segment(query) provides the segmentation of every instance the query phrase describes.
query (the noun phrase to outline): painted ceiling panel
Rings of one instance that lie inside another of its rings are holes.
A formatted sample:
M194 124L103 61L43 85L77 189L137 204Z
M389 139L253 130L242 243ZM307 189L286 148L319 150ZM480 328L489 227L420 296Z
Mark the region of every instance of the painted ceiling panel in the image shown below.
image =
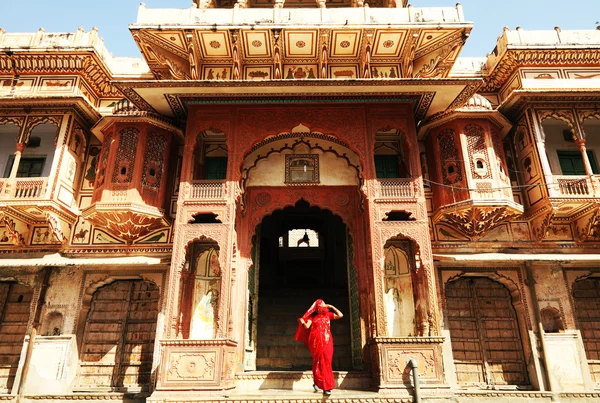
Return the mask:
M372 53L372 57L398 57L407 31L401 30L378 30L376 34Z
M242 31L243 35L244 47L244 51L245 57L250 58L260 58L271 57L270 31L266 30L260 31L251 31L246 30Z
M342 30L338 31L334 31L332 37L332 46L331 57L357 57L360 44L361 30Z
M285 30L284 34L285 42L285 56L289 58L299 58L316 57L316 46L317 30Z
M231 53L230 42L228 34L226 31L209 32L202 32L202 31L198 33L199 35L199 41L202 52L204 58L226 58L231 57Z

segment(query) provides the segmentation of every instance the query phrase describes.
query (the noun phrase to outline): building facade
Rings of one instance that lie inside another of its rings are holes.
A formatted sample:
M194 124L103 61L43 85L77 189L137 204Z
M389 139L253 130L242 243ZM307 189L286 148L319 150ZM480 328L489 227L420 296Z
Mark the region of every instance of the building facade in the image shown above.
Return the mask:
M464 20L462 8L414 8L402 1L336 2L201 0L186 10L140 8L137 21L129 27L143 57L112 57L95 28L91 32L14 34L0 30L0 267L0 400L30 401L103 400L163 402L235 399L281 401L317 401L311 392L310 354L293 339L298 318L317 297L337 306L346 316L332 325L335 342L334 369L341 399L356 401L412 401L414 394L427 401L597 401L600 397L600 61L600 31L548 31L504 30L491 54L481 58L458 58L474 24ZM419 388L406 361L418 362ZM268 390L290 390L271 397Z

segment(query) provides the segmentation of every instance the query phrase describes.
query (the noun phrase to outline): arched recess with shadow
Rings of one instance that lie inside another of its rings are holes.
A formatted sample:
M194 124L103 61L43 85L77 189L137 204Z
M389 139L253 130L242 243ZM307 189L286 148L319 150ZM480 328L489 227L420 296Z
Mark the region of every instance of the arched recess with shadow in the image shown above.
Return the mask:
M138 279L116 279L106 281L94 290L90 290L91 298L84 302L85 325L80 338L80 362L76 389L82 390L141 391L148 391L150 387L153 355L157 319L159 308L160 291L158 286L152 282Z
M572 291L576 321L582 338L590 372L592 379L595 383L600 384L600 278L596 277L591 277L576 281L573 285Z
M347 227L340 217L301 200L294 205L285 208L265 217L257 230L254 248L254 264L250 273L249 286L250 303L249 314L249 340L256 343L256 367L260 370L309 370L313 364L308 348L294 340L298 319L318 297L337 307L345 314L341 320L332 322L331 327L335 348L333 363L333 370L348 370L353 368L352 337L357 337L360 345L360 334L352 333L353 319L358 320L357 278L354 269L347 263L350 249Z
M386 336L391 337L403 337L421 335L425 334L423 327L427 326L427 295L423 288L425 284L420 262L418 258L418 245L413 241L406 238L394 237L387 241L384 248L384 304L386 328Z
M450 332L452 350L458 383L462 387L481 387L486 388L500 386L528 387L530 384L518 314L513 300L518 300L519 292L515 285L510 289L503 284L488 277L469 276L458 278L448 283L445 288L446 325Z
M218 314L222 283L221 278L221 269L219 261L219 255L220 249L218 243L210 238L203 237L189 243L187 248L186 261L187 270L182 273L182 287L180 304L182 321L181 326L182 338L187 339L198 339L209 340L215 338L219 321Z
M11 393L14 385L15 378L18 368L22 349L30 317L32 298L33 300L33 292L32 288L16 282L2 281L0 284L0 341L0 393L5 394Z

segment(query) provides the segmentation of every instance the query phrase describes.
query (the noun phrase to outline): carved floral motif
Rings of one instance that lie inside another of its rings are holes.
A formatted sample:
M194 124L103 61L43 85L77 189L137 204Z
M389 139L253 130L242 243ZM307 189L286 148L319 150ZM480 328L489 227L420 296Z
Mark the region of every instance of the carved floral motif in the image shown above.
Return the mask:
M521 214L507 207L470 207L463 210L456 210L445 212L437 219L437 223L445 223L458 230L471 239L476 239L481 237L500 225L508 222Z

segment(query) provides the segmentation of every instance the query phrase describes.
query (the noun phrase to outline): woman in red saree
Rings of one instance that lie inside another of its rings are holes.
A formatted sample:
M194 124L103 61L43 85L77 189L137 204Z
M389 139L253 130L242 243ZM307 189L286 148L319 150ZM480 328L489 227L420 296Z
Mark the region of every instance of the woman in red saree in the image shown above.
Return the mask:
M330 320L342 319L343 315L336 307L325 303L322 299L317 299L309 309L302 317L298 319L299 323L295 339L307 345L311 353L313 361L312 369L314 382L313 387L316 393L320 388L326 396L331 394L331 391L335 386L332 368L333 350L333 339L330 328ZM330 313L329 309L335 311Z

